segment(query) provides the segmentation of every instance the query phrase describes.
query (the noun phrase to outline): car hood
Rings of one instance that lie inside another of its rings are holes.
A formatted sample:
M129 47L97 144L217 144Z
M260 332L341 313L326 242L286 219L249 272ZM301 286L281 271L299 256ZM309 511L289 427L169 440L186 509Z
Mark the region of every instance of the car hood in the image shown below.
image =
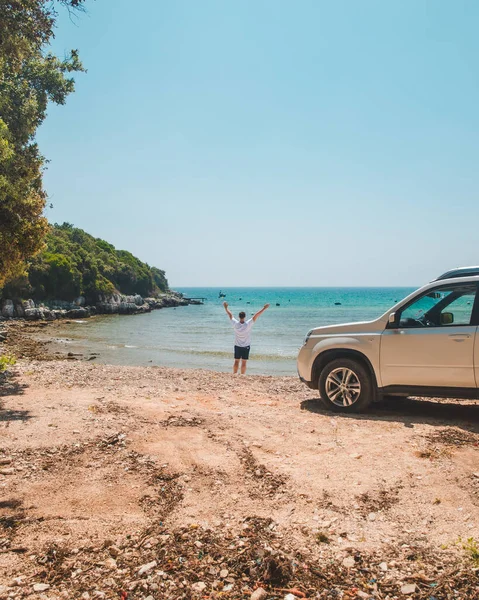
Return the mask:
M345 335L359 333L369 333L384 330L386 319L382 318L372 321L355 322L335 325L323 326L312 329L312 335L318 336L338 334L339 335L343 334Z

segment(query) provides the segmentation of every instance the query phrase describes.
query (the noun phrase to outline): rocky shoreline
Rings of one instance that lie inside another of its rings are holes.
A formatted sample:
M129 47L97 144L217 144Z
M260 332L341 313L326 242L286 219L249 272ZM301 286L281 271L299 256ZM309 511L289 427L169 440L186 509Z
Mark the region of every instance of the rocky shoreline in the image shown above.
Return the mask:
M186 306L190 304L195 304L199 302L185 298L181 293L171 291L152 298L143 298L139 295L127 295L117 294L100 296L95 304L87 305L83 296L72 302L57 300L46 302L36 302L32 299L24 300L1 299L0 304L0 320L13 319L24 319L30 321L54 321L58 319L83 319L99 314L115 314L128 315L149 312L153 310L171 307Z

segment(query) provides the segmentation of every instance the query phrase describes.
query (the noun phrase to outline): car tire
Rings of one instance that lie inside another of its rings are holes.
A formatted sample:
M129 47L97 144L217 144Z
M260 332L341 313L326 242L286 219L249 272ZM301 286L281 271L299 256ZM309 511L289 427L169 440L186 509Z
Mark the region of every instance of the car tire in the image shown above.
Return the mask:
M375 399L377 393L377 389L367 368L359 361L347 358L337 358L326 364L320 373L318 386L322 403L328 410L345 413L364 412Z

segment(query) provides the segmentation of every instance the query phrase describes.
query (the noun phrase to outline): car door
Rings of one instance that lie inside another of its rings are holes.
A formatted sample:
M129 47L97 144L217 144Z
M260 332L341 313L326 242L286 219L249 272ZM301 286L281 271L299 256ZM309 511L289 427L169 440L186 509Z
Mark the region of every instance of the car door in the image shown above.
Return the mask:
M381 378L383 387L392 386L466 388L476 389L476 382L474 366L474 348L477 328L473 316L476 312L477 283L455 283L435 287L410 302L395 314L395 323L390 323L381 336L380 361Z

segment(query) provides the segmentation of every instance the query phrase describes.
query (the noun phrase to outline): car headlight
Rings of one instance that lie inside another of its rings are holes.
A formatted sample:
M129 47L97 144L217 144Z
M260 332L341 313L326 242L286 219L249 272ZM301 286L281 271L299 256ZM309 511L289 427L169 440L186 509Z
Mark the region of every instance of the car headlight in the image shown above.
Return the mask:
M303 345L305 345L308 341L310 337L314 330L310 330L306 335L304 340Z

